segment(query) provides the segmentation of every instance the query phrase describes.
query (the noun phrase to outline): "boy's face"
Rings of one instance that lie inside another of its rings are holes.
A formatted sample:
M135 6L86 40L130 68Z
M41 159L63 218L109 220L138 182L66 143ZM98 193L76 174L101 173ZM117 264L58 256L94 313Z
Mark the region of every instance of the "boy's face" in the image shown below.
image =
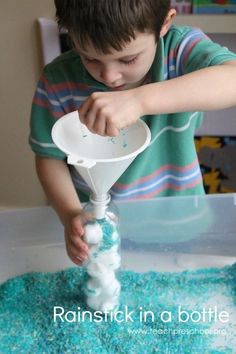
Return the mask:
M156 42L154 34L146 33L137 33L136 38L132 40L120 51L111 50L111 54L99 54L92 45L87 46L86 51L82 50L75 42L75 48L80 55L85 68L94 79L115 90L124 90L136 87L142 83L152 64L155 56L157 43Z

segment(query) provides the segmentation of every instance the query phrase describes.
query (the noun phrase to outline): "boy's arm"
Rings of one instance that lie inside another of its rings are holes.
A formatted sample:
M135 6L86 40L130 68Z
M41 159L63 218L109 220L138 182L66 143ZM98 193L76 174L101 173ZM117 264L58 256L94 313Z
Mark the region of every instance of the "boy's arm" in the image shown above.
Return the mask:
M217 110L227 108L236 105L236 61L230 61L223 64L202 69L196 71L171 80L161 82L152 84L137 88L137 94L140 98L142 103L142 107L144 114L157 114L174 113L188 111L200 111Z
M80 201L78 197L72 181L70 175L68 168L65 162L61 160L52 159L36 156L35 160L37 173L40 181L45 192L51 204L57 212L60 219L63 225L67 222L67 218L71 216L75 215L81 212L82 208Z
M79 109L80 117L81 121L93 132L102 135L106 135L115 136L119 134L119 129L129 125L135 123L138 118L145 115L162 114L192 111L202 111L224 109L236 105L236 61L232 60L220 65L212 66L189 73L174 79L145 85L131 90L105 93L97 92L91 95Z
M46 194L51 204L56 211L61 221L64 226L66 247L68 255L75 264L80 265L87 259L88 253L88 247L81 237L83 236L84 232L83 223L86 219L82 210L81 204L74 187L66 164L64 161L36 156L36 167L39 179Z

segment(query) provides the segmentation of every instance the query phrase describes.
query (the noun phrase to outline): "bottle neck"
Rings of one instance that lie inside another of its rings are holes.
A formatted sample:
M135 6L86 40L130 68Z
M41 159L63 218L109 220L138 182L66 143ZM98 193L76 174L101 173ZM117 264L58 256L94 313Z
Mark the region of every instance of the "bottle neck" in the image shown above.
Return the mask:
M99 194L92 193L89 198L91 203L96 204L102 203L105 204L109 204L111 200L111 197L109 193Z

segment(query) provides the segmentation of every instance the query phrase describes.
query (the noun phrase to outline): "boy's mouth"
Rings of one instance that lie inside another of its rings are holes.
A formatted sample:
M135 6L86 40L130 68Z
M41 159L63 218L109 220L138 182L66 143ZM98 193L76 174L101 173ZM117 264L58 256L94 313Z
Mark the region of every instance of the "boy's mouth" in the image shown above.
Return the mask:
M125 88L125 84L124 84L122 85L121 85L113 87L108 87L111 89L115 90L119 90Z

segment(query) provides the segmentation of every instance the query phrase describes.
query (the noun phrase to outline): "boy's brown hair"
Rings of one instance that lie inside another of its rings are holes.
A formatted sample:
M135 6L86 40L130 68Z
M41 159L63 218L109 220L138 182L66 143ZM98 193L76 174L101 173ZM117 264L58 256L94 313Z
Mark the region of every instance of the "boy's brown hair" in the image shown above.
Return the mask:
M112 48L118 51L122 50L123 46L135 38L135 32L141 32L154 33L157 41L158 41L161 29L170 8L170 0L54 0L56 11L56 17L59 27L67 29L72 36L79 44L82 49L86 50L86 46L90 43L94 46L97 51L107 55Z

